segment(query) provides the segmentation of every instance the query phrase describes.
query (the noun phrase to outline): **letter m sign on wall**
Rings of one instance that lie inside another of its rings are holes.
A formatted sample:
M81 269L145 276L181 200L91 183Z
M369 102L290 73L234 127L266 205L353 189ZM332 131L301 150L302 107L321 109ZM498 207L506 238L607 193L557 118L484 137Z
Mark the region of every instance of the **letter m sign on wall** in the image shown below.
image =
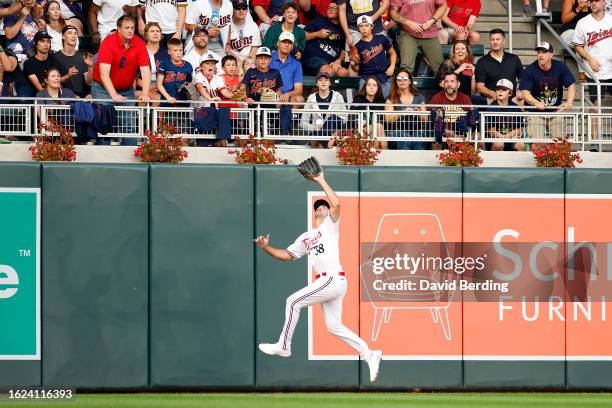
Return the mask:
M41 360L40 275L40 188L0 188L0 360Z

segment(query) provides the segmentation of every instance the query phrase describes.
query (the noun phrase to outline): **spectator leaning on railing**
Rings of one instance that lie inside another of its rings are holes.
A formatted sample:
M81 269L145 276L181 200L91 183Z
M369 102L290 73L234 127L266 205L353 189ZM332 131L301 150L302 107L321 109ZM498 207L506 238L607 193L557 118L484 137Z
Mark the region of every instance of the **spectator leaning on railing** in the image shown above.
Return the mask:
M489 33L490 50L488 54L480 58L475 68L476 90L490 101L496 99L496 84L501 79L507 79L512 82L514 89L517 89L518 82L521 78L523 74L523 66L520 58L516 55L505 51L505 32L501 29L493 29ZM517 94L517 100L521 99L520 90Z
M612 15L605 13L605 0L590 0L591 14L578 21L574 34L573 43L576 51L588 64L599 81L604 83L608 83L612 82ZM597 90L595 85L589 86L589 93L591 101L600 105L601 101L597 99ZM601 86L602 96L605 91L612 96L612 85Z
M322 72L316 76L316 83L317 91L309 95L304 108L305 112L301 114L300 127L308 131L310 136L329 137L335 132L343 128L347 120L346 114L338 113L329 113L330 110L337 111L346 111L347 109L344 99L340 93L330 89L330 79L328 73ZM311 140L311 146L317 148L322 148L326 146L327 142L323 140Z
M115 103L119 103L135 99L134 84L138 70L140 70L142 81L142 92L138 99L141 102L150 102L149 93L151 73L149 56L144 42L139 38L135 36L136 20L130 15L123 15L117 22L117 32L106 37L101 44L93 73L92 95L93 99L112 99ZM132 112L124 112L129 116L125 121L127 131L135 131L135 119ZM130 138L125 138L124 144L135 144L137 140ZM133 103L129 102L126 104L133 105Z
M454 72L447 72L443 79L443 89L431 97L430 104L435 105L442 105L445 113L445 137L462 137L466 135L459 132L456 127L456 122L465 112L469 110L465 105L472 105L470 97L458 91L459 87L458 75ZM432 148L437 149L440 147L438 143L433 143ZM430 109L437 109L433 107Z
M517 114L522 112L522 109L511 100L514 86L510 80L506 79L500 79L496 86L496 100L489 104L498 108L489 109L493 116L488 116L485 122L485 129L489 137L496 138L522 138L523 125L524 121L523 117ZM490 150L494 151L509 150L515 150L520 151L524 150L524 142L514 143L492 142ZM512 115L504 115L509 112Z
M391 0L390 16L401 28L397 36L397 42L399 50L401 66L413 72L419 45L422 49L432 70L436 72L443 60L442 48L437 37L439 31L441 19L446 10L446 2L442 0Z
M385 111L402 111L404 115L399 115L385 114L385 121L390 129L386 136L395 137L425 137L426 122L428 119L428 115L419 114L411 115L405 115L406 111L410 111L425 112L425 106L424 108L425 99L420 93L414 84L411 73L406 68L400 68L395 75L392 83L389 97L386 101ZM411 149L416 150L425 150L427 146L426 142L414 141L397 141L393 142L389 142L389 147L401 150Z
M117 22L117 31L106 38L101 44L93 73L92 96L96 99L111 99L116 102L122 102L128 99L134 99L134 90L133 85L139 68L143 79L143 92L139 100L145 102L150 101L148 96L151 74L149 56L144 42L134 35L135 27L135 18L129 15L124 15Z
M363 128L357 130L372 135L374 132L374 127L376 127L376 137L384 137L383 115L378 115L376 120L373 112L385 110L385 99L382 91L382 87L376 76L371 76L366 78L360 90L355 96L354 100L350 105L350 110L369 111L369 113L364 113L361 119L363 124ZM382 149L387 149L387 141L379 141L379 147ZM353 128L358 128L359 121L354 121L351 124ZM355 117L351 116L352 120Z
M260 47L257 52L256 59L256 63L257 67L249 69L245 74L242 82L246 87L246 102L250 104L260 101L262 94L265 90L270 90L275 93L280 99L280 94L283 83L281 74L278 70L269 68L271 57L271 51L266 47Z
M548 137L561 137L566 136L567 132L563 125L564 121L563 117L547 117L541 114L544 110L552 111L548 108L555 107L557 112L572 110L576 89L574 77L567 66L562 62L553 59L553 46L546 42L540 42L535 49L538 59L526 68L519 85L525 102L535 108L536 111L540 111L540 115L530 117L527 126L528 135L532 138L541 138L546 137L548 129ZM567 87L567 101L563 102L563 89Z

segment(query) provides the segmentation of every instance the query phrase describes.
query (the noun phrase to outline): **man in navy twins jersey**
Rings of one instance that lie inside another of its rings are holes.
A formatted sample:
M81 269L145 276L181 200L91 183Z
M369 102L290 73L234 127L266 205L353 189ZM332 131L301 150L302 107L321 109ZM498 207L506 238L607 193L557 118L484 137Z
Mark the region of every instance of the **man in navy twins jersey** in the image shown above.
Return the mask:
M296 292L287 298L285 312L285 322L277 343L259 344L259 349L266 354L287 357L291 356L291 341L302 308L317 304L321 304L328 331L342 340L357 351L361 357L369 366L371 383L376 381L383 352L379 350L372 351L363 340L342 324L342 301L347 289L347 282L339 257L339 236L340 202L339 198L326 181L323 173L311 179L319 184L326 194L327 200L318 200L314 203L315 215L315 227L302 234L286 249L276 248L269 245L269 235L257 237L254 242L268 254L278 260L289 261L307 255L316 275L316 280L311 284Z

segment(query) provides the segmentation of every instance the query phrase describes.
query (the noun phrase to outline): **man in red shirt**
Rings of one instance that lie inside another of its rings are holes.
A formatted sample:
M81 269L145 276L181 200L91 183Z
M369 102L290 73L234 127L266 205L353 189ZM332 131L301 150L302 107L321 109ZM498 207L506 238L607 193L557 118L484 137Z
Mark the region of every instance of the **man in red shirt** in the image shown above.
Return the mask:
M117 20L117 32L109 35L104 39L100 46L96 63L93 70L92 97L96 99L111 99L116 102L122 102L135 99L134 90L134 83L139 67L142 78L143 88L141 95L138 100L142 102L149 102L149 87L151 80L150 59L144 42L134 35L136 22L132 15L124 15ZM121 113L130 116L122 121L129 128L134 128L135 118L130 111ZM135 145L137 139L126 139L123 144ZM131 101L128 105L135 105Z
M442 81L443 89L432 96L430 103L432 105L444 105L445 117L444 116L445 128L445 137L464 137L456 131L455 122L470 109L466 106L456 106L459 105L472 105L471 98L467 95L458 91L459 87L458 75L454 72L447 72Z
M477 17L479 16L481 5L481 0L447 0L447 9L446 14L441 18L445 28L439 31L438 36L441 44L451 43L458 40L462 40L469 41L470 44L476 44L480 43L480 36L475 27Z

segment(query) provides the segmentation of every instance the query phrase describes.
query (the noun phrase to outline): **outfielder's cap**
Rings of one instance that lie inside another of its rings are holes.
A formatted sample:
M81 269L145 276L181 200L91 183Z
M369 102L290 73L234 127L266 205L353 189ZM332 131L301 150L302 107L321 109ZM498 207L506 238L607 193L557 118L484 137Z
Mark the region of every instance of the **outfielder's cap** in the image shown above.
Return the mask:
M279 42L282 41L287 40L293 42L291 43L295 43L295 38L293 34L294 33L283 31L280 35L278 40Z
M316 200L313 206L314 210L316 211L319 207L323 205L330 209L330 205L329 204L326 200L322 199L318 199L320 200Z
M501 87L506 88L512 91L514 86L513 87L513 83L510 80L506 79L501 79L496 83L496 87Z
M53 39L52 38L46 31L38 31L35 35L33 40L33 44L37 44L38 41L45 38L49 39Z
M326 72L319 72L316 76L316 80L319 80L321 78L325 78L329 79L330 77L330 75Z
M195 36L201 33L203 33L208 36L208 30L206 28L202 27L200 28L196 28L193 33L193 36Z
M373 22L371 17L366 15L361 15L363 16L359 16L357 20L357 26L359 26L361 24L368 24L373 25Z
M545 52L553 52L553 45L547 42L541 42L539 43L538 43L535 49L535 51L541 50Z
M202 60L202 62L211 61L218 62L219 60L214 54L210 53L209 53L205 55L205 56Z
M62 30L62 34L63 34L67 31L72 29L76 31L78 31L76 27L72 25L66 25Z
M258 48L256 55L257 56L265 55L266 56L271 56L271 52L269 48L267 47L263 47L263 46Z

